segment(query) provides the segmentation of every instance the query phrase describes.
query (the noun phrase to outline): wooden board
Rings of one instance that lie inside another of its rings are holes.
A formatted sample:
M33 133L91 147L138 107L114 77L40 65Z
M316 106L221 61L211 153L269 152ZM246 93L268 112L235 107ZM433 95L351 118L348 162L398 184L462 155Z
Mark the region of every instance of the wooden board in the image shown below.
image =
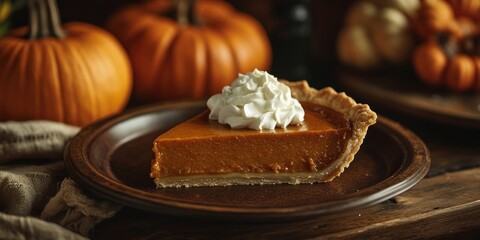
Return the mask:
M365 239L380 239L389 238L402 239L425 238L453 235L464 232L462 236L474 236L480 225L480 168L474 168L425 179L408 191L394 198L371 207L341 214L294 222L282 223L247 224L214 222L210 221L196 221L180 218L174 218L140 211L129 208L122 210L117 216L102 223L95 230L93 238L99 239L132 238L154 239L171 238L209 239L214 238L218 239L233 238L237 239L258 238L281 239L287 237L299 239L320 237L324 238Z

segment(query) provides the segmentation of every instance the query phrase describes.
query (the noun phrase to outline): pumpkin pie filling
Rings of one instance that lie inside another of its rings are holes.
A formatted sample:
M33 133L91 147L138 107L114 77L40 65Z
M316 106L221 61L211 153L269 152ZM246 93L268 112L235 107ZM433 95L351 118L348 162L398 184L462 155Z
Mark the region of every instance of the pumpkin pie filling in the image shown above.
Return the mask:
M155 140L153 149L156 155L152 168L152 177L157 178L162 178L208 174L243 173L271 173L280 174L284 173L317 172L320 168L330 165L344 149L346 145L346 140L352 135L348 120L338 113L328 108L308 103L302 103L306 113L304 122L297 126L290 126L286 129L264 130L260 132L249 129L230 129L230 127L208 119L208 110L166 132ZM272 149L272 145L279 146Z
M376 114L366 105L357 103L343 93L338 93L329 88L318 90L309 87L306 81L296 82L282 81L290 87L292 96L299 100L305 112L304 121L300 124L290 125L285 128L277 128L270 130L233 129L229 126L210 119L208 110L178 125L156 138L153 144L153 150L155 154L151 167L151 176L158 187L220 186L258 184L273 184L286 183L291 184L328 182L340 175L353 159L363 141L369 126L376 122Z

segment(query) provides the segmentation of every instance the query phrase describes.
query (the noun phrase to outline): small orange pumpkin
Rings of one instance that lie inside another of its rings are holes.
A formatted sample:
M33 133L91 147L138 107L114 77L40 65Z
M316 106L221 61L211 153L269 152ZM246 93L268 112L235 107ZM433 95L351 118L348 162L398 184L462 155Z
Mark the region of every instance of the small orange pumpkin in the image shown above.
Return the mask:
M271 60L271 51L269 41L266 34L260 24L250 16L239 12L223 1L159 0L153 0L137 5L129 6L119 11L111 17L107 27L120 41L128 52L133 67L135 83L134 92L137 98L149 101L191 98L205 98L215 93L219 93L224 86L230 84L236 77L238 73L250 71L256 68L265 70L269 68Z
M422 0L421 5L416 18L416 29L420 35L425 39L425 42L419 45L416 49L413 56L413 64L419 78L424 82L433 86L443 86L449 89L457 91L480 90L480 65L478 57L480 47L479 24L476 19L480 12L480 0Z
M414 18L414 26L419 35L425 39L429 38L433 35L434 36L439 32L451 32L455 29L454 20L454 14L451 8L445 1L441 0L420 0L420 7L417 13Z
M427 39L435 36L439 33L448 33L459 39L470 35L477 34L479 30L477 22L479 17L480 5L480 0L421 0L419 9L414 18L414 26L417 32L422 38Z
M435 86L440 86L442 83L443 71L447 63L447 57L446 55L440 46L436 41L429 41L418 46L415 50L413 56L413 64L417 73L422 81L430 85Z
M473 89L478 92L480 92L480 57L474 57L473 60L475 67L475 79Z
M438 87L443 86L454 91L480 90L479 86L480 70L480 61L478 57L473 57L461 52L452 52L448 54L446 52L446 47L433 40L430 40L418 46L415 50L413 56L413 65L418 76L423 82L429 85Z
M464 54L458 54L450 61L445 70L445 86L452 90L461 91L469 90L473 85L475 81L475 65L471 57Z
M130 95L132 82L131 77L131 70L127 56L120 44L111 34L94 26L81 23L72 23L61 26L57 6L55 0L29 0L30 18L29 28L22 28L13 30L0 39L0 121L11 120L18 120L43 119L62 122L79 126L83 126L103 117L121 111L126 104Z
M477 19L479 18L480 10L480 1L478 0L448 0L448 2L452 8L454 13L457 18L462 17Z

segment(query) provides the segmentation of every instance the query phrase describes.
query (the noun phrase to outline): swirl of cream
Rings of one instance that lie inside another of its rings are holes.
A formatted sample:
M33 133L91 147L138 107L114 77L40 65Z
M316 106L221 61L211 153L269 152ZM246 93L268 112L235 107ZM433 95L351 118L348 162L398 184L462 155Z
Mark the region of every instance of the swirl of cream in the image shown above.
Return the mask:
M232 129L249 128L259 130L272 130L276 127L285 128L290 124L297 125L303 122L305 113L301 105L297 99L292 98L290 88L265 71L255 70L245 74L239 74L237 79L235 79L231 86L224 87L221 94L217 94L209 98L207 105L210 110L209 119L217 121L222 124L229 124Z

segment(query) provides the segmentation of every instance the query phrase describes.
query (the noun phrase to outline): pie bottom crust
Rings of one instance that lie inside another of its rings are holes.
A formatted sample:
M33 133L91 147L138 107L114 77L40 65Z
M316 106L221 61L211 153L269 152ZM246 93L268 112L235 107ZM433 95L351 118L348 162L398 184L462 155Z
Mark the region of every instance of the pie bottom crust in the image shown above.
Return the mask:
M368 127L376 123L377 115L365 104L358 104L344 93L337 93L333 88L328 87L318 90L310 87L306 81L291 82L284 80L280 81L290 87L292 96L302 102L308 102L330 108L342 114L350 121L352 132L351 137L347 142L344 152L335 160L329 165L323 168L319 168L317 172L285 173L240 173L218 174L166 177L153 179L158 188L167 187L182 187L205 186L251 185L278 184L286 183L291 184L329 182L342 173L349 165L353 160L355 155L359 150L367 133Z
M336 172L336 165L332 165L327 168L317 172L287 173L236 173L212 175L194 175L186 177L185 176L160 178L154 180L155 184L160 188L171 187L187 187L210 186L250 185L286 184L297 185L295 184L328 182L340 174L342 172Z

